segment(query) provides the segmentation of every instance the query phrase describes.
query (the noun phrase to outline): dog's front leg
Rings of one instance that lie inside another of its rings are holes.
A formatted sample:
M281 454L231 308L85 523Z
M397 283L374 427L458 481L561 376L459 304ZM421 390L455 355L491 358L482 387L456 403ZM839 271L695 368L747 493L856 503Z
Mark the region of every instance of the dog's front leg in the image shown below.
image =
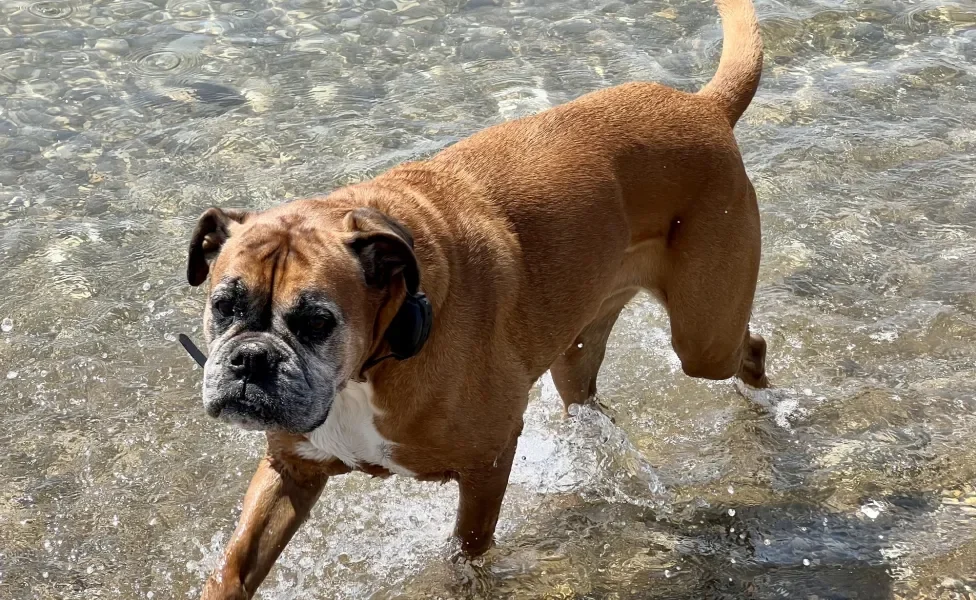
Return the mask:
M481 468L463 471L459 475L459 505L454 535L460 541L462 553L470 559L479 556L488 550L493 542L493 537L513 462L521 427L519 427L507 444L492 463Z
M262 459L246 493L241 517L231 540L224 552L222 563L208 579L202 595L202 600L248 600L265 578L279 555L305 519L316 502L328 478L323 470L311 468L302 461L274 455L269 448L269 454Z

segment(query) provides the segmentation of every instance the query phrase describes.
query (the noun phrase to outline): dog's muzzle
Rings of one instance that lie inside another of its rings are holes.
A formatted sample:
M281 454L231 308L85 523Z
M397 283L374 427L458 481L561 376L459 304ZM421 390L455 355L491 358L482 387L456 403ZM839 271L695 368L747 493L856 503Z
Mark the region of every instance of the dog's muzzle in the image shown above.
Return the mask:
M219 352L217 359L209 361L206 376L205 407L208 414L214 418L224 416L234 420L236 416L251 420L263 421L272 416L273 398L278 392L279 366L282 361L280 353L270 343L259 339L250 338L242 341L231 340L227 343L234 345L225 352Z
M233 337L220 344L206 362L203 395L205 410L212 417L250 429L283 430L302 433L320 423L326 415L334 393L333 388L306 373L305 364L284 341L269 333L246 332Z

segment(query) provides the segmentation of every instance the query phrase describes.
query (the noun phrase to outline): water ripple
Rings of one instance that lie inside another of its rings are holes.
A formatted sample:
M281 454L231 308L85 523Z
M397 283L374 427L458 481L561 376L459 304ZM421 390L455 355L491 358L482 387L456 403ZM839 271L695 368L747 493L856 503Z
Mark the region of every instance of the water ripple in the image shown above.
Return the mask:
M200 67L201 57L194 54L184 53L174 50L148 48L132 52L127 58L131 70L138 74L153 77L165 77L190 74Z
M46 1L36 2L28 6L28 11L32 14L41 18L55 20L64 19L72 15L74 11L73 3L65 1L51 0L44 0Z

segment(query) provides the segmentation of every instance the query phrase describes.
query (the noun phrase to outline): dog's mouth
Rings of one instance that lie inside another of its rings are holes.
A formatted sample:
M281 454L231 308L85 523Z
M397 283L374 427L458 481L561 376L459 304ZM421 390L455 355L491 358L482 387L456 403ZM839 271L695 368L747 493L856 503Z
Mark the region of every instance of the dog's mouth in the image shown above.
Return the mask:
M270 385L245 379L221 382L218 387L208 390L205 394L205 409L208 415L222 422L249 430L280 431L302 434L312 431L324 423L330 412L332 401L325 397L317 401L310 401L312 394L307 390L294 390L286 383Z
M217 418L222 422L245 430L254 431L272 431L279 428L272 426L245 413L231 409L221 411Z
M216 398L206 402L206 411L210 417L232 422L245 421L250 423L259 422L268 422L273 420L273 416L267 406L267 398L268 394L247 379L225 385L225 389Z

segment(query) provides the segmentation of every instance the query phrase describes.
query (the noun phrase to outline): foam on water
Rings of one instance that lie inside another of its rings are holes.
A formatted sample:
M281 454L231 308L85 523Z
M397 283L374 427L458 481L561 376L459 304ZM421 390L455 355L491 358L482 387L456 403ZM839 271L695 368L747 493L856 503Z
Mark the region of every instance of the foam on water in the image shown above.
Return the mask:
M614 425L608 416L589 406L572 406L570 418L563 419L561 411L562 405L550 376L546 374L540 383L540 397L527 412L525 429L519 441L515 465L510 481L538 494L571 493L610 502L624 502L646 507L660 506L665 498L665 489L653 469L628 439L626 433Z

